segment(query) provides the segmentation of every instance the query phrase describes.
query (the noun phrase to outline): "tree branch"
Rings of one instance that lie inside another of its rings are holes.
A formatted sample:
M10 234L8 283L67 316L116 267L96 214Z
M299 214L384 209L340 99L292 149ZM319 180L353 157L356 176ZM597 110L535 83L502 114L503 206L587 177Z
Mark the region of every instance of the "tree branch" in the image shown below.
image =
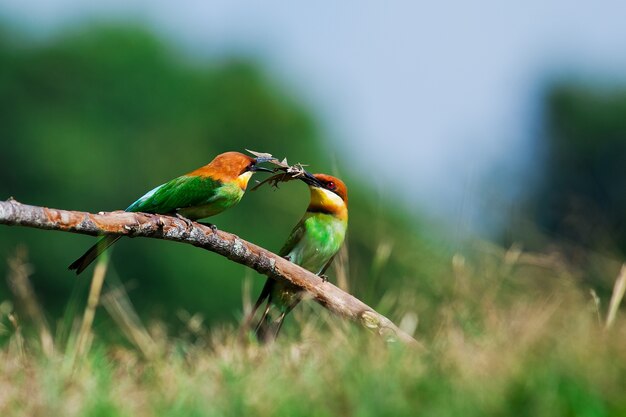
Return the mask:
M106 234L134 237L148 237L190 244L219 254L233 261L247 266L268 277L278 280L285 280L305 290L320 304L338 315L357 322L387 339L398 340L413 345L420 345L417 341L386 318L356 298L310 272L257 245L248 242L230 233L222 231L213 232L209 227L194 223L190 226L183 220L169 216L119 211L94 214L85 212L61 210L21 204L13 199L0 202L0 224L30 227L48 230L56 230L96 236Z

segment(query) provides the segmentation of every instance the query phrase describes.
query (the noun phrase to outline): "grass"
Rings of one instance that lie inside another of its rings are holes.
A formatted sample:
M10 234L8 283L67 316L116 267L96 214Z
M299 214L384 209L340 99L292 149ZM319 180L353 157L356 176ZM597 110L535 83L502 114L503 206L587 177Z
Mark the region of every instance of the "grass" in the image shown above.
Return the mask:
M623 283L618 285L609 310L580 283L577 271L552 256L524 253L514 248L506 252L487 245L479 250L452 258L449 275L441 278L437 303L424 302L414 290L385 294L381 303L385 311L408 331L417 326L415 333L427 349L419 352L396 343L389 344L357 327L326 314L322 309L309 305L296 311L294 320L276 344L266 347L241 341L233 326L207 329L197 316L181 314L184 330L172 336L160 323L149 323L147 330L132 314L121 293L104 293L103 298L128 341L108 344L96 335L88 346L71 340L85 338L83 326L75 325L67 344L56 339L54 350L47 346L47 325L42 318L31 318L33 331L21 327L8 302L0 305L5 343L0 350L0 416L294 416L487 416L626 416L626 319L616 306ZM14 274L25 261L14 260L11 268ZM16 297L15 303L37 303ZM612 318L607 326L607 310Z

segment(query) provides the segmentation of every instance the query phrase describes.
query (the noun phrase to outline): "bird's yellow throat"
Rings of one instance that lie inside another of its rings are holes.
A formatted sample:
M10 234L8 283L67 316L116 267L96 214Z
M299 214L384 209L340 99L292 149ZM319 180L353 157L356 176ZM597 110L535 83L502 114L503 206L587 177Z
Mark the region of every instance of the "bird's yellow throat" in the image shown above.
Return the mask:
M347 211L347 205L341 197L331 191L318 187L310 186L310 194L311 194L309 207L309 211L323 211L343 219L347 219L348 214Z
M242 190L246 190L247 185L253 173L252 171L248 171L238 176L236 181L238 185Z

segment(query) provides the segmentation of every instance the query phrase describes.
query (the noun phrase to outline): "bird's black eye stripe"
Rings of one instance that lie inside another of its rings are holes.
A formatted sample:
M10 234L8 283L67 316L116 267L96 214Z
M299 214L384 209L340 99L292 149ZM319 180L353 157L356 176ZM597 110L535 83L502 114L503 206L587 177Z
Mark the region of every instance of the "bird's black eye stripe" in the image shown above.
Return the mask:
M240 174L241 175L247 172L252 170L255 165L255 164L253 161L252 163L245 167Z

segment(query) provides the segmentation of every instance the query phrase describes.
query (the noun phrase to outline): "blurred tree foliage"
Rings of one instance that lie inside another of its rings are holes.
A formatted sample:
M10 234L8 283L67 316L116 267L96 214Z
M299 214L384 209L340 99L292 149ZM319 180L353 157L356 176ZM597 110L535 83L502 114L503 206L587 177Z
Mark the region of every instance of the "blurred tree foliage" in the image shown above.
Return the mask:
M387 290L417 289L424 306L436 299L439 272L442 266L439 248L427 243L414 220L395 205L383 200L366 185L370 170L363 176L331 169L331 155L309 111L253 62L242 58L223 57L202 61L180 55L149 32L139 28L108 26L69 32L44 44L14 41L13 33L0 30L0 199L12 196L25 203L94 212L121 209L152 187L209 162L218 153L229 150L254 149L309 164L315 172L333 172L345 178L350 187L349 271L352 290L375 306ZM216 255L187 246L146 239L122 239L113 252L112 273L130 287L130 297L142 316L155 317L174 323L177 309L201 313L210 321L232 319L241 311L242 279L253 273ZM78 279L65 268L95 241L92 237L5 227L0 230L0 258L6 260L20 243L27 245L34 268L33 283L47 310L57 314L66 304L73 287L80 284L84 293L90 269ZM213 219L217 226L273 250L278 250L308 203L308 192L302 183L289 183L276 190L265 188L246 195L238 207ZM264 280L254 277L253 298ZM0 284L0 299L8 297L6 285Z
M551 87L546 100L546 135L544 169L541 182L530 203L533 216L542 228L558 240L602 252L626 254L626 90L611 90L571 83L562 83Z
M535 172L530 174L536 178L536 185L529 190L527 200L521 203L519 215L514 216L508 241L522 242L527 249L559 253L577 267L579 278L598 293L602 299L610 297L616 276L626 253L626 117L626 90L565 80L552 84L546 91L544 106L544 130L539 149Z

